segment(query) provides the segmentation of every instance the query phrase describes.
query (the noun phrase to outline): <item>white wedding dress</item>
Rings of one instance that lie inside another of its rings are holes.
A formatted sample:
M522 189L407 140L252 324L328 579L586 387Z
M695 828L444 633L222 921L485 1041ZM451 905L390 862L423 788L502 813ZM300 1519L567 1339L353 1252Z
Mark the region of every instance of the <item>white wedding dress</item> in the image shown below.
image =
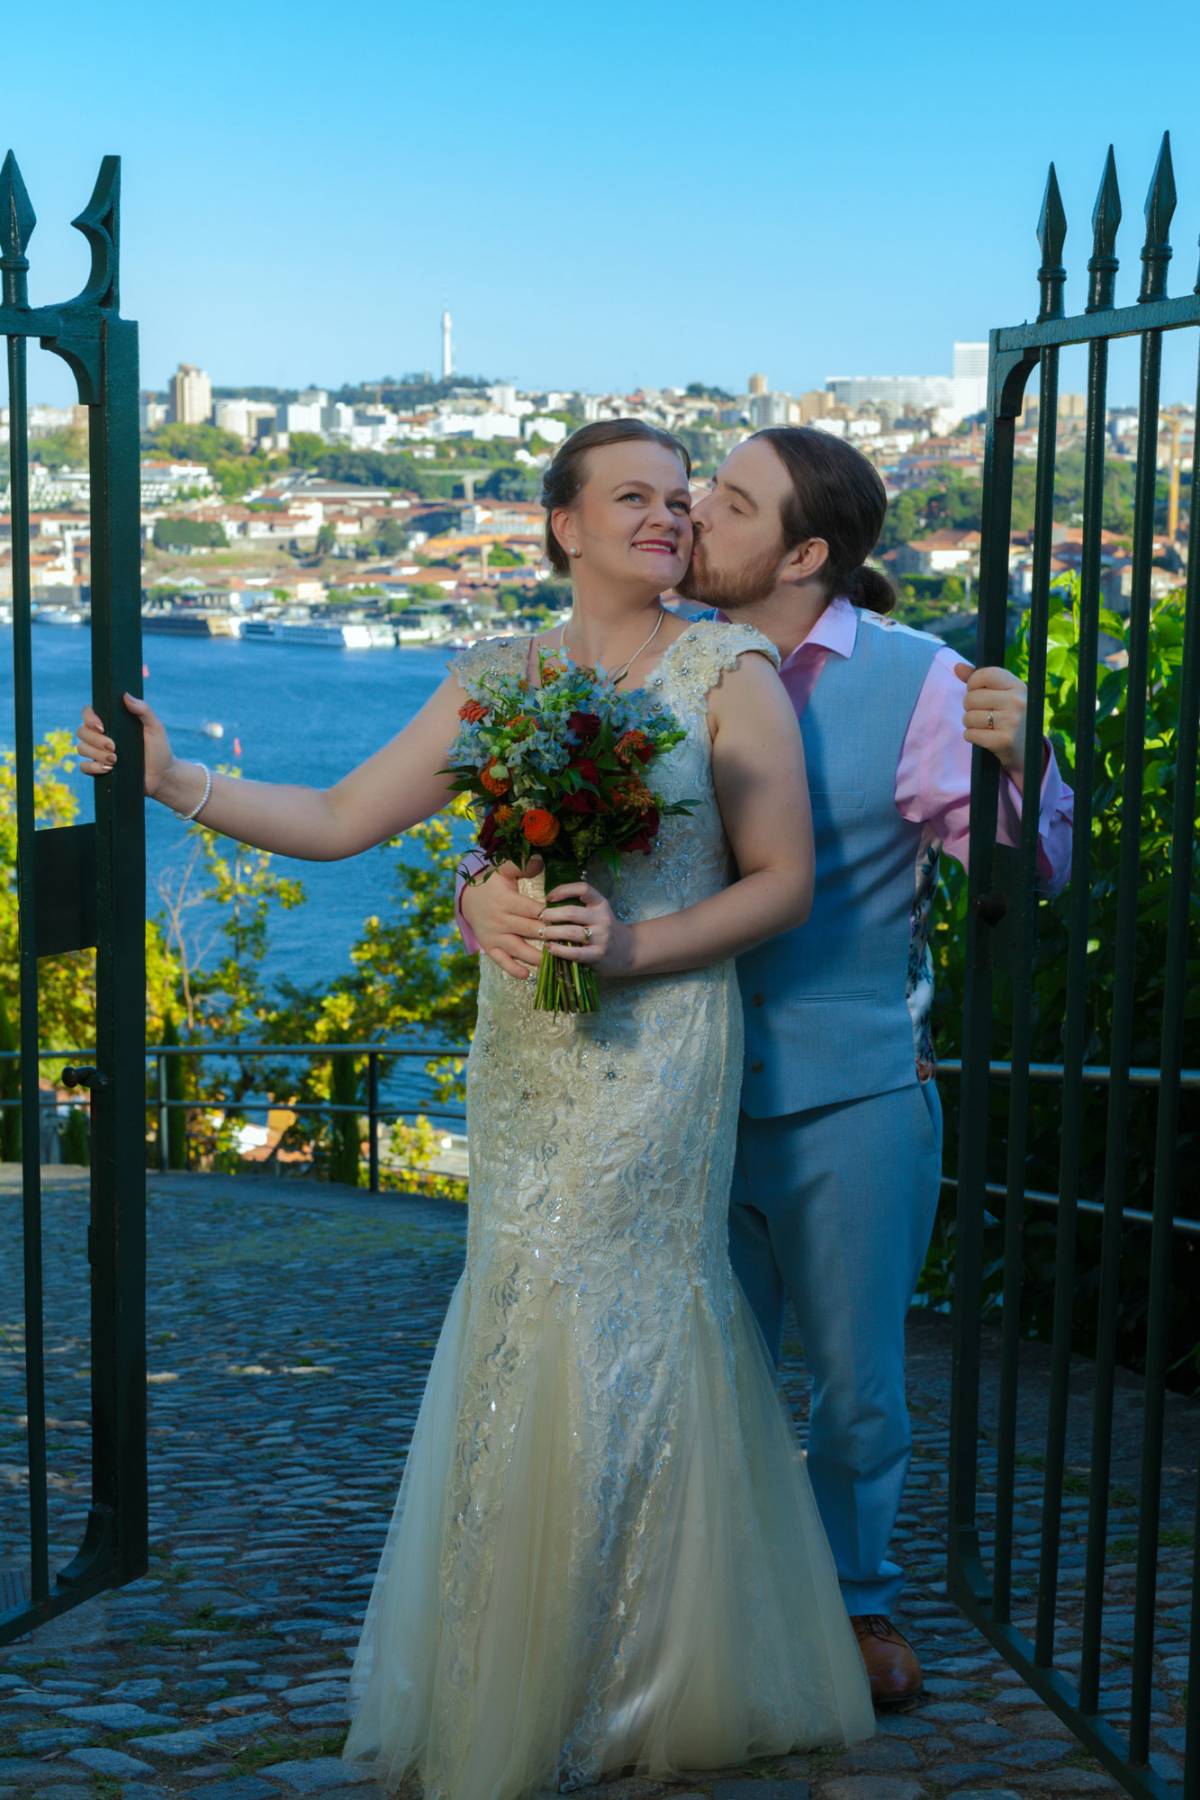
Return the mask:
M343 1756L368 1764L390 1792L413 1770L428 1800L507 1800L543 1788L573 1789L624 1767L658 1778L808 1746L853 1743L875 1729L869 1688L791 1419L778 1395L767 1349L728 1260L727 1215L742 1066L741 1010L733 963L635 982L602 982L599 1013L575 1018L534 1012L532 984L507 977L485 958L468 1078L470 1193L467 1257L437 1347L351 1674L352 1720ZM688 732L654 772L663 796L699 801L693 813L665 819L655 853L626 857L612 898L626 920L666 914L696 902L728 883L731 863L712 786L707 694L742 652L775 650L749 627L700 622L667 648L650 683ZM520 671L525 643L484 643L458 657L455 671L469 694L490 670Z

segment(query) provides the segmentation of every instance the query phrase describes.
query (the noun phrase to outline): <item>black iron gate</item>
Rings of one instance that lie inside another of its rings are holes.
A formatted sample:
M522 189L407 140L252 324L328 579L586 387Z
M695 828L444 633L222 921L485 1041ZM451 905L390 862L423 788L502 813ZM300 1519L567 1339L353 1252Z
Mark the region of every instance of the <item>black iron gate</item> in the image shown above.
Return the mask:
M1161 1797L1181 1791L1167 1764L1154 1759L1154 1668L1172 1246L1185 1189L1180 1116L1199 1079L1185 1068L1190 931L1194 928L1197 725L1200 691L1200 455L1194 451L1178 717L1173 722L1173 812L1159 852L1170 857L1169 893L1154 920L1157 1068L1136 1067L1135 1047L1148 1026L1136 1009L1138 955L1145 955L1141 821L1146 766L1156 489L1163 333L1200 325L1200 292L1168 299L1169 228L1176 201L1168 138L1164 139L1147 200L1140 291L1135 305L1115 305L1120 200L1111 148L1096 205L1086 311L1065 316L1064 214L1052 165L1040 221L1040 309L1036 322L991 333L978 659L1001 664L1005 654L1016 423L1033 370L1039 373L1026 768L1040 768L1049 625L1061 598L1052 570L1060 349L1087 347L1083 520L1079 570L1074 842L1059 1037L1062 1083L1057 1186L1056 1225L1048 1412L1039 1456L1020 1455L1023 1242L1028 1222L1031 1083L1047 1072L1032 1065L1037 954L1036 807L1027 805L1019 853L995 847L999 768L975 751L959 1169L949 1572L951 1595L1132 1794ZM1122 769L1105 777L1096 756L1109 342L1128 336L1140 344L1140 385ZM1150 1229L1132 1609L1116 1637L1106 1626L1116 1350L1124 1232ZM1102 1212L1100 1258L1088 1304L1095 1308L1087 1474L1067 1469L1071 1360L1082 1294L1076 1262L1079 1223ZM1003 1284L996 1410L980 1438L981 1318L987 1231L1003 1236ZM1131 1102L1147 1086L1156 1092L1150 1218L1127 1209ZM1200 1590L1193 1553L1184 1795L1200 1795ZM1093 862L1093 844L1107 814L1119 832L1114 942L1099 943L1089 922L1109 895ZM1086 1516L1086 1543L1073 1586L1071 1640L1064 1649L1064 1498ZM1107 1096L1100 1177L1083 1150L1097 1092ZM1091 991L1102 958L1112 1002L1099 1052ZM1022 1535L1016 1489L1040 1467L1040 1505ZM1002 1019L994 1004L1000 975L1012 991ZM991 1063L1002 1027L1012 1061ZM1114 1667L1126 1686L1118 1706L1112 1695ZM1002 918L1007 941L1001 954L995 932Z
M118 317L119 161L105 157L90 202L74 222L91 247L91 274L80 295L58 306L30 305L26 249L36 220L12 152L0 171L0 330L6 337L9 392L19 930L19 989L22 1167L29 1531L28 1596L0 1614L0 1642L6 1642L99 1591L134 1578L146 1569L147 1525L144 1252L144 809L140 726L120 703L123 690L140 695L140 477L136 325ZM92 699L119 747L115 774L95 786L95 823L36 830L31 621L27 345L31 337L67 361L89 423ZM92 1173L89 1231L92 1494L84 1539L69 1564L50 1577L41 1227L38 958L96 947L96 1033L94 1067L64 1070L63 1081L90 1089Z

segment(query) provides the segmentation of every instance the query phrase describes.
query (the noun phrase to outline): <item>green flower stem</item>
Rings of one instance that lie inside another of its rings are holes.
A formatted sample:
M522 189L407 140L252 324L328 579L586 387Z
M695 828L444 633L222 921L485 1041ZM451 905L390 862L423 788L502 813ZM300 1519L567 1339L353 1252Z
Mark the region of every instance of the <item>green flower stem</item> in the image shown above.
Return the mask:
M542 952L535 993L534 1009L559 1013L591 1013L598 1010L599 1000L597 980L593 968L554 955L548 946ZM547 863L545 882L547 894L567 882L586 879L586 872L577 870L570 865Z

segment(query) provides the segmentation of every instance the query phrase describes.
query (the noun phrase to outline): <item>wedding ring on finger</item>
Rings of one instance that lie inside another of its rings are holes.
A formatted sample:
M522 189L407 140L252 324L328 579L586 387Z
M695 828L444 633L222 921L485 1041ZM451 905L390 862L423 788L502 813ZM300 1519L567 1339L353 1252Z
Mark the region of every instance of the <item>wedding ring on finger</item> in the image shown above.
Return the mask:
M584 941L589 944L591 943L593 936L593 928L589 926L584 926Z
M987 728L990 732L995 730L995 718L994 711L989 710L987 718Z

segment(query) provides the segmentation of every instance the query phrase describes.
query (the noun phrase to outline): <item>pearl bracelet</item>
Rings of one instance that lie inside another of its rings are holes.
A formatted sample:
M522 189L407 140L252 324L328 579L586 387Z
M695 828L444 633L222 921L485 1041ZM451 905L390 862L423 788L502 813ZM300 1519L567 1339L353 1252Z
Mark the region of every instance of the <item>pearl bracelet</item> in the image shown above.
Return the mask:
M194 807L188 812L183 812L173 809L176 817L184 821L194 820L210 798L213 779L211 771L206 764L200 762L197 766L203 770L205 778L205 783L202 797Z

